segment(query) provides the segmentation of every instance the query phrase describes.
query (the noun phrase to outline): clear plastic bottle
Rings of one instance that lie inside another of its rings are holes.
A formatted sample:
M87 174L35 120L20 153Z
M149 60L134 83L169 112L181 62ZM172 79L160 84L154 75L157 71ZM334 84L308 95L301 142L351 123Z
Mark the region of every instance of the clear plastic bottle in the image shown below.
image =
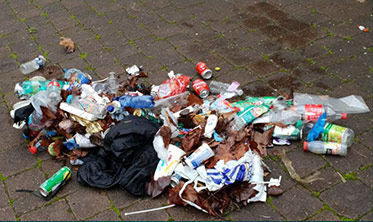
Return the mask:
M106 114L106 110L105 106L103 106L92 101L86 98L79 97L75 96L69 95L67 99L67 103L71 106L77 108L86 112L87 113L91 114L100 119L102 119L104 118Z
M318 154L326 154L337 155L346 156L347 154L347 145L339 143L333 142L329 142L317 141L307 142L305 141L303 146L303 150L306 152L312 152Z
M110 72L109 75L108 81L111 93L115 95L116 97L118 93L118 88L116 79L115 74L115 72Z
M336 142L346 144L348 148L349 147L352 145L354 138L354 132L352 129L337 125L329 123L326 123L324 127L324 130L322 134L322 141Z
M227 93L225 94L230 94L235 93L230 97L237 96L235 95L239 96L243 95L243 90L239 89L238 87L240 84L236 81L234 81L230 84L216 81L212 80L209 85L210 91L213 94L222 94Z
M38 57L21 65L20 67L20 71L25 75L35 71L43 67L46 61L45 57L41 55L38 56Z
M250 106L246 108L242 111L234 114L232 114L230 118L234 118L233 119L230 124L231 129L237 131L241 129L250 123L256 118L267 112L268 112L269 109L268 106L262 105L258 106Z
M343 119L343 120L347 118L347 114L345 113L338 113L334 111L331 107L320 104L307 104L303 105L299 105L291 107L291 109L295 109L298 113L302 114L303 121L306 122L310 122L308 121L315 122L320 117L322 113L326 112L327 113L327 117L326 119L330 122L332 122L339 119Z

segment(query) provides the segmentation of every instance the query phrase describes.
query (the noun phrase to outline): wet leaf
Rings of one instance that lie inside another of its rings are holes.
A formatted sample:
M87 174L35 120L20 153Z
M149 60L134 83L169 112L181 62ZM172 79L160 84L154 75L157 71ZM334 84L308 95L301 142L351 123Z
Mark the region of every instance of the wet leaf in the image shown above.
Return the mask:
M190 152L193 148L197 148L195 147L200 144L200 140L202 135L203 128L199 127L197 127L191 131L183 138L182 143L182 148L186 153Z
M179 196L179 193L183 186L184 186L184 182L182 180L177 186L173 188L169 188L169 193L168 204L173 204L186 206L188 204L186 203L184 201L183 202Z
M197 105L201 105L203 104L203 100L194 94L190 94L188 97L188 106L193 106L199 104Z
M171 135L171 130L170 128L166 126L162 126L159 131L159 135L162 137L164 144L165 148L169 148L168 147L170 143Z
M253 130L253 134L252 138L256 145L252 143L250 143L250 147L257 150L261 157L263 157L267 156L267 152L266 147L271 144L272 136L274 128L271 128L263 133Z
M281 195L284 191L284 190L277 186L270 186L267 191L267 195L270 196L277 196Z
M244 203L249 199L255 196L258 192L259 191L254 190L255 184L251 184L248 182L244 182L242 183L236 183L231 186L230 193L232 198L238 203Z
M59 44L63 46L65 48L66 52L71 53L75 51L75 45L71 38L61 37L60 40L61 40Z
M146 188L148 196L149 195L153 197L151 198L154 198L160 195L163 191L170 183L171 176L166 176L168 177L162 177L155 181L154 182L154 177L151 177L151 182L146 184Z

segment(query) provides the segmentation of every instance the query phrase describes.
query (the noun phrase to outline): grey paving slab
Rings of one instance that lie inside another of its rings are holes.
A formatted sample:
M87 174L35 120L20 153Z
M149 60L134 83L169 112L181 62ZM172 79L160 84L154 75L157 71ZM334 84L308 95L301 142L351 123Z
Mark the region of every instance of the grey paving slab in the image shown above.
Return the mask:
M69 221L74 221L75 219L73 216L69 207L64 199L50 205L44 207L21 216L21 220L30 221L28 220L47 221L62 221L60 220Z

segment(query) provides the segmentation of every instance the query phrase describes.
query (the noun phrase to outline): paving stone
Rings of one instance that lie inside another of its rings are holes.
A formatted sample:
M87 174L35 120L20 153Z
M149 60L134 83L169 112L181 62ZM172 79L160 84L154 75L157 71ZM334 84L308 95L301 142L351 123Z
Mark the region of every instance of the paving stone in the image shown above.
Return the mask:
M178 34L183 34L184 32L184 30L177 25L175 24L170 24L163 21L160 21L156 23L151 25L152 26L148 25L146 26L150 31L153 34L159 38L164 38Z
M73 53L66 53L65 49L64 48L59 46L60 47L55 47L49 50L48 48L48 60L52 62L53 63L57 63L71 59L76 58L79 56L78 50Z
M189 206L176 206L172 208L167 209L167 211L172 219L176 221L213 221L220 220L217 218L209 215L195 208L188 205Z
M110 54L112 54L117 58L120 60L122 60L126 57L132 56L133 55L139 53L139 50L132 45L128 44L126 45L125 45L113 47L110 50Z
M112 188L107 191L107 194L110 200L113 201L114 206L117 208L124 208L137 202L141 201L144 198L139 198L134 196L127 192L119 188Z
M284 219L271 207L267 204L265 203L257 202L255 203L249 203L248 206L242 207L243 208L239 211L235 211L230 214L231 218L235 221L247 221L251 220L260 221L279 221Z
M338 216L335 215L335 214L328 210L325 210L320 213L319 213L307 221L338 221L340 220Z
M340 156L325 156L328 161L343 174L346 173L356 172L360 167L365 166L371 163L371 150L370 150L363 146L359 144L355 145L354 143L349 149L346 157L342 157L338 158Z
M167 40L173 45L177 47L181 47L187 45L192 44L198 41L189 37L189 35L184 33L179 33L168 37L167 36Z
M8 195L7 195L5 190L2 184L0 186L0 208L4 208L4 207L8 206Z
M75 193L68 196L67 199L70 206L76 218L80 220L88 217L104 209L106 209L110 207L110 202L107 197L103 190L90 188L87 187L87 188L80 190Z
M87 62L80 57L78 57L73 59L62 61L64 62L59 62L59 65L63 68L76 68L82 70L86 68L88 64Z
M358 139L362 144L372 149L373 147L372 135L372 131L370 131L372 130L368 131L359 136Z
M145 220L152 220L167 221L169 217L167 212L166 210L162 210L150 212L146 214L137 214L125 216L125 212L130 212L147 209L155 208L160 207L162 206L159 201L158 201L151 199L147 199L139 202L121 211L122 215L121 215L124 220L134 220L138 221Z
M225 37L237 44L241 47L248 48L252 48L254 44L252 44L260 41L267 38L258 31L256 31L248 32L248 31L241 28L236 28L238 29L231 30L224 33L224 37ZM250 41L247 40L250 39Z
M258 60L254 61L248 65L248 68L254 71L254 73L258 75L259 76L267 76L271 74L280 70L274 63L270 61L266 61L262 59L263 60Z
M309 152L305 152L303 151L301 145L303 144L300 144L298 150L295 150L291 152L287 153L287 157L292 161L292 164L297 173L302 177L303 177L321 168L326 165L325 161L320 158L320 156L314 154Z
M289 220L301 220L306 218L315 213L323 207L322 203L309 192L302 188L298 187L294 187L294 188L277 197L272 200L272 202L277 208L282 215ZM283 204L285 203L292 203L290 204Z
M205 56L209 54L209 50L201 45L197 43L192 43L194 44L191 44L177 48L177 52L178 51L183 55L189 59L193 61L201 61L204 57Z
M372 211L370 212L361 218L360 221L372 221L373 220L373 216Z
M15 192L15 190L20 189L38 190L40 184L44 182L45 178L39 169L34 169L9 178L5 182L10 197L13 201L14 199L13 206L17 214L22 214L29 211L41 206L47 202L42 199L37 197L29 193L19 192Z
M117 76L125 73L125 71L123 67L119 65L112 63L114 64L109 64L99 67L96 68L95 73L97 73L98 74L100 78L104 79L104 78L108 77L108 73L112 71L116 73Z
M324 178L324 180L319 180L312 182L307 185L312 190L317 192L322 191L342 181L341 177L337 174L337 170L336 172L332 167L327 167L329 168L319 170L321 179L322 178Z
M332 76L328 76L317 79L316 81L312 81L312 85L311 87L320 91L321 91L325 92L322 94L330 94L334 89L338 87L342 84L342 80L338 77Z
M57 202L39 209L26 214L21 217L21 220L45 221L60 220L69 221L73 221L75 220L72 214L69 212L70 210L64 199Z
M6 207L4 208L0 208L0 220L5 221L15 221L16 219L16 218L13 211L10 207Z
M17 145L9 148L0 153L0 170L3 176L6 177L14 174L21 171L29 168L36 164L35 158L32 155L32 154L27 151L24 145ZM18 137L18 141L22 141L22 139ZM13 132L13 135L15 135L15 132ZM14 136L13 139L15 139Z
M369 186L369 187L373 188L373 181L372 177L373 173L373 168L372 166L368 168L359 173L358 176L362 182Z
M217 50L217 54L223 57L234 65L236 66L240 66L240 67L244 66L252 61L260 59L260 55L255 52L257 51L248 49L242 49L234 45L229 45L229 46L223 49L221 49Z
M163 67L162 66L157 58L149 58L142 54L143 53L139 53L127 57L119 61L127 67L134 65L143 66L145 72L147 72L155 70L159 70Z
M282 67L287 69L291 69L296 67L304 62L304 60L302 56L297 52L284 51L280 51L282 52L275 53L269 57L275 62L275 63Z
M281 176L282 177L280 187L281 188L285 191L290 189L291 188L295 185L295 181L289 176L287 172L284 171L278 163L273 160L269 158L265 158L264 163L269 167L271 171L269 175L265 177L265 181L269 181L270 179L271 178L275 178L277 179Z
M288 91L292 89L295 90L301 87L303 85L302 84L300 80L297 76L291 75L288 74L288 73L284 73L280 72L268 78L262 80L268 83L269 85L270 86L276 90L281 91Z
M184 19L178 22L178 23L181 28L182 28L188 33L190 37L195 39L199 41L207 40L212 38L218 35L218 32L208 27L199 21L195 19Z
M367 198L366 194L370 192L370 189L363 184L357 180L348 180L346 183L342 183L337 185L326 191L321 194L320 197L323 200L333 209L344 216L350 218L355 218L371 210L372 202L372 198Z
M243 86L244 86L249 83L258 80L254 73L251 71L250 70L238 69L239 70L234 70L229 72L229 75L219 75L217 78L217 80L222 82L229 83L233 81L234 80L238 81Z
M71 179L65 184L57 194L58 197L63 197L67 195L75 195L73 194L79 190L86 189L88 188L78 183L77 178L77 170L72 168L71 166L68 166L72 171Z
M91 218L86 221L119 221L120 219L116 213L112 210L108 210L108 211L103 212L97 215L92 218Z
M272 88L266 83L262 81L255 81L255 82L243 87L242 88L244 92L246 95L257 96L262 96L275 95L276 92L275 92L273 88Z

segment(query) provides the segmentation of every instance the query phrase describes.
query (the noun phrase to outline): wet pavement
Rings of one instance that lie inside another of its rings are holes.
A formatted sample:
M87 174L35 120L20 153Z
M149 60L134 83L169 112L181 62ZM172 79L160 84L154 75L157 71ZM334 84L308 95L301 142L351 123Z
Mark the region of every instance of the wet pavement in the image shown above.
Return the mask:
M41 54L45 55L51 64L56 64L63 68L75 67L89 73L96 79L104 78L111 70L124 75L125 67L135 64L142 65L149 74L148 82L158 84L167 78L167 72L171 70L195 77L194 66L198 61L204 61L211 67L220 66L222 71L214 73L214 79L227 82L234 80L239 81L247 94L255 96L274 95L291 91L316 94L327 94L338 97L354 94L363 96L369 107L373 110L372 88L373 60L372 32L363 32L357 29L357 24L372 28L372 1L340 0L274 0L262 1L242 0L228 1L202 0L105 1L97 0L84 1L68 0L0 0L0 121L0 180L0 220L221 220L210 216L191 207L178 207L146 214L124 216L125 212L147 209L167 204L167 195L154 199L134 197L120 189L101 190L80 186L74 177L53 199L47 202L25 193L15 193L16 188L36 189L38 185L60 168L62 164L51 160L46 153L33 156L27 151L21 132L13 128L9 112L13 104L18 101L13 92L14 84L27 78L18 69L19 65ZM346 157L326 156L303 152L300 142L284 148L296 171L303 177L319 170L324 180L305 185L300 184L291 179L280 160L273 152L281 147L271 149L265 161L273 171L271 177L283 176L282 187L286 190L281 196L268 199L266 203L253 203L227 215L226 220L355 220L372 221L372 182L373 166L372 162L373 140L372 113L350 116L346 121L336 122L355 130L356 138ZM58 43L60 36L71 37L77 46L76 52L67 55Z

